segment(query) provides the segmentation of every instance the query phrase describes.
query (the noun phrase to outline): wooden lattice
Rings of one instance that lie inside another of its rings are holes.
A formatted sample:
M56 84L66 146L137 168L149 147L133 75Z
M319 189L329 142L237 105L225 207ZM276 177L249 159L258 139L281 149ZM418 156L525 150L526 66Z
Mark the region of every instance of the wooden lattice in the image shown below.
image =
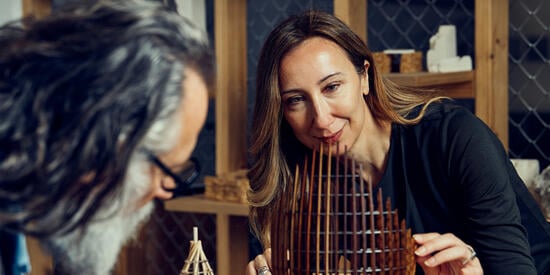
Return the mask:
M416 267L414 256L414 241L411 235L411 230L406 228L404 220L399 221L397 210L391 210L391 201L388 197L384 202L382 192L378 191L375 199L372 185L361 178L362 166L356 164L354 160L344 157L333 161L330 148L325 156L321 147L320 152L313 152L310 160L306 157L302 167L296 167L294 184L284 190L274 215L271 226L272 266L273 274L414 274Z

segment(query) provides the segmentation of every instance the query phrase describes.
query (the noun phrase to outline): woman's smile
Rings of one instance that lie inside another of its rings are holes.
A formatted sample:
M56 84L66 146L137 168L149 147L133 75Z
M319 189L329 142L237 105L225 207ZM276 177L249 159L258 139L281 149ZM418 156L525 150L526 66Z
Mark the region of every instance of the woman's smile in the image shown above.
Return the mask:
M322 143L331 144L337 143L340 139L343 133L343 128L341 129L335 133L334 134L325 136L317 137Z

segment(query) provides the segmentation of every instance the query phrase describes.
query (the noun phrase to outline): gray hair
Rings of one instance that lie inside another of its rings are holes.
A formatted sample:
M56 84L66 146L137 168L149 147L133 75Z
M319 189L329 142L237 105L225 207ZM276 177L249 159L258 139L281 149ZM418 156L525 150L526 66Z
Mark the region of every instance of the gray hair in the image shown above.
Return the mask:
M166 151L177 140L178 127L183 127L174 115L182 98L182 84L185 70L191 68L199 73L208 85L212 85L215 72L214 57L206 35L181 16L157 3L129 0L110 0L68 8L39 21L28 20L23 24L15 23L0 27L0 118L0 190L0 227L21 231L39 236L69 231L90 221L99 208L120 193L130 162L147 160L141 152L147 150L157 153ZM45 227L32 226L41 220L49 220ZM185 91L186 96L192 96L192 91Z

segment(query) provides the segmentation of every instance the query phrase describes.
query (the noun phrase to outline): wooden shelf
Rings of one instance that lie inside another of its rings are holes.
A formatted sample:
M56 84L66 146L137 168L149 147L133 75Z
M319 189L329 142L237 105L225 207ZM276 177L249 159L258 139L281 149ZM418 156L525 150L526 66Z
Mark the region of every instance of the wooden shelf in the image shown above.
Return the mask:
M164 202L165 209L171 211L190 212L194 213L213 214L224 214L236 216L241 216L248 217L249 207L247 204L242 204L230 202L217 201L204 198L204 195L196 195L193 196L178 198L170 200Z
M475 98L475 94L473 82L474 82L474 71L465 71L463 72L441 73L418 72L416 73L392 73L382 75L386 78L400 85L411 87L419 88L436 89L442 91L444 95L454 98Z

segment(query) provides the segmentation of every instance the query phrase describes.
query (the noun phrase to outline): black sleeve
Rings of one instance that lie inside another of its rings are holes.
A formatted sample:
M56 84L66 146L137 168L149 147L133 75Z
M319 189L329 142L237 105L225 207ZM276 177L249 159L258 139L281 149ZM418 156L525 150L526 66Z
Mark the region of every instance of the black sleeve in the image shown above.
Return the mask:
M485 124L466 109L456 109L446 116L442 125L442 135L444 155L448 158L445 163L447 172L455 183L459 185L463 203L463 220L466 230L465 242L474 247L477 253L485 274L537 274L531 254L525 228L522 226L520 213L516 201L516 196L512 187L511 182L509 159L499 140Z

